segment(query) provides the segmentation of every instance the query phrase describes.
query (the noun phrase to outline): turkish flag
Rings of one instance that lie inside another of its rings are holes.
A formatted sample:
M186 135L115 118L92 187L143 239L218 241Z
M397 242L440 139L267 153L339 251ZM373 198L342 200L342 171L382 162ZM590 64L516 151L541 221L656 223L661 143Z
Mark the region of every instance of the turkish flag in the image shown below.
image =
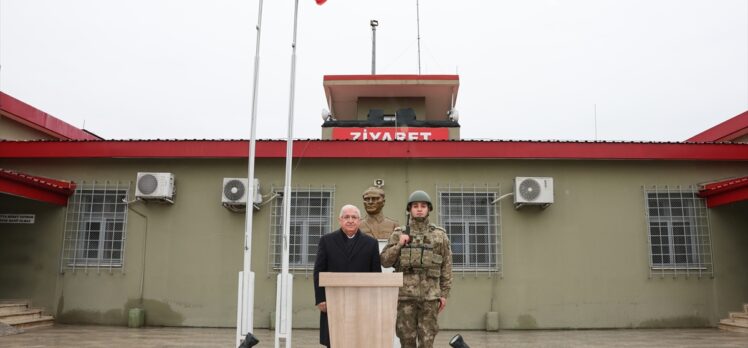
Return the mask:
M315 0L318 5L321 5L325 3L327 1L325 0Z

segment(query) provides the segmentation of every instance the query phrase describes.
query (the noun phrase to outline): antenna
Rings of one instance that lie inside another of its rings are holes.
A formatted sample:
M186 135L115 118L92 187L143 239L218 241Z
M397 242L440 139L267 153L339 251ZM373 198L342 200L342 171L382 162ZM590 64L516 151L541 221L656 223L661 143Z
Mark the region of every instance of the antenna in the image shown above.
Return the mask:
M378 20L374 19L373 19L371 20L370 21L370 25L372 29L372 69L371 74L374 75L376 74L376 68L375 70L376 62L376 28L378 25Z
M594 112L594 140L596 141L598 140L597 129L597 117L596 108L596 104L593 104Z
M420 76L421 72L421 55L420 34L420 17L419 4L419 0L416 0L417 14L417 35L418 55L418 73Z

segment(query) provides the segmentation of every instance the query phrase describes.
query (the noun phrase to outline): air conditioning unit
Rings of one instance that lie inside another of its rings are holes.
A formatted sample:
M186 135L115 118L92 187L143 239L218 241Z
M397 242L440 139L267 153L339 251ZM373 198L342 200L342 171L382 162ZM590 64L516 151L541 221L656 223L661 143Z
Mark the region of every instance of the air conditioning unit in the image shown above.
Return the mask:
M172 203L175 195L175 179L173 173L137 172L136 189L136 198L146 200L159 200Z
M549 177L516 177L515 180L514 201L515 207L519 208L524 205L542 205L544 208L554 202L553 182L553 178Z
M246 206L248 199L248 178L223 178L222 195L222 202L224 206ZM254 197L252 200L253 205L261 203L262 199L260 191L260 184L259 179L255 178L253 182L253 187Z

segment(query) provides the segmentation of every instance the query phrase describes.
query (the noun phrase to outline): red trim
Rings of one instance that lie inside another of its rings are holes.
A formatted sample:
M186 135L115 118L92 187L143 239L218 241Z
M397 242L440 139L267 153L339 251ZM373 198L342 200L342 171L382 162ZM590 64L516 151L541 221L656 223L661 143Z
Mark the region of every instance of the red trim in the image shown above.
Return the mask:
M707 142L728 141L732 141L744 135L748 134L748 111L746 111L725 121L690 138L686 141L693 142Z
M384 158L475 159L479 158L494 159L579 159L602 160L690 160L713 161L748 161L748 144L658 143L616 142L557 142L501 141L351 141L297 140L294 144L293 157L316 158ZM247 141L233 140L153 140L149 141L0 141L0 158L246 158L248 153ZM258 158L283 158L285 154L285 140L259 140L256 145Z
M731 203L748 200L748 176L744 177L736 178L721 181L704 185L699 192L700 197L706 198L708 207L715 207Z
M80 140L98 140L100 138L73 126L13 97L0 91L0 111L2 111L2 115L22 124L59 139L65 140L69 139Z
M75 190L76 184L72 182L58 180L31 175L0 168L0 193L5 193L35 200L63 206L67 205L68 198Z
M324 75L323 81L342 81L365 80L452 80L459 81L459 75Z

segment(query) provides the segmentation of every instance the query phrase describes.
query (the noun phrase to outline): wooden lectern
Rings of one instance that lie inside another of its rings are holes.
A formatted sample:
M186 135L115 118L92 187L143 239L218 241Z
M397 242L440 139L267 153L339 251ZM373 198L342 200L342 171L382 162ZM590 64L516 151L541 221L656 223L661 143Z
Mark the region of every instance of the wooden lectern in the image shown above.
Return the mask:
M320 272L319 277L319 286L325 288L330 339L331 347L392 347L395 329L399 288L403 285L403 278L402 273L350 273Z

